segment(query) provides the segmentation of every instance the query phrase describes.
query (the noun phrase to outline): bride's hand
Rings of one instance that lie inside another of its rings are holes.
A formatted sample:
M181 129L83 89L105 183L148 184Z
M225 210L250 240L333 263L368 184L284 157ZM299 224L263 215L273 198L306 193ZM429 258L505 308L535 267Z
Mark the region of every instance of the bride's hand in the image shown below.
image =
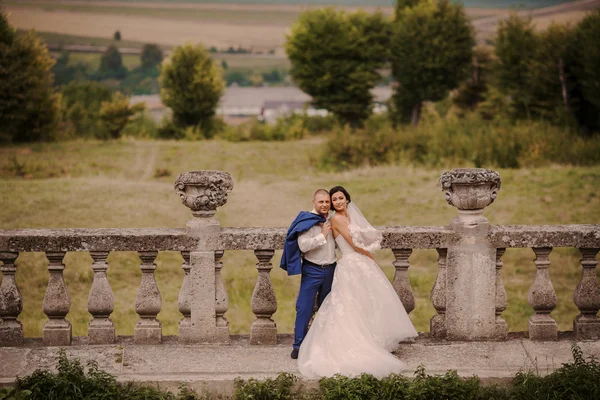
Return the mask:
M361 248L360 251L361 254L366 256L370 258L374 261L375 261L374 256L368 251Z

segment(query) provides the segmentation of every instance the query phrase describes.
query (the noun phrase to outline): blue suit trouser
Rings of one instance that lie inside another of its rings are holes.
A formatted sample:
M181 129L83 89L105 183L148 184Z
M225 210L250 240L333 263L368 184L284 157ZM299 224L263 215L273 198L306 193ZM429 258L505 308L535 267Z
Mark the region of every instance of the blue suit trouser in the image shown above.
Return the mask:
M331 290L335 268L335 264L327 268L321 268L310 263L305 260L302 267L302 274L300 288L298 298L296 304L296 315L293 347L298 350L307 333L309 323L313 313L315 298L318 292L317 304L319 308Z

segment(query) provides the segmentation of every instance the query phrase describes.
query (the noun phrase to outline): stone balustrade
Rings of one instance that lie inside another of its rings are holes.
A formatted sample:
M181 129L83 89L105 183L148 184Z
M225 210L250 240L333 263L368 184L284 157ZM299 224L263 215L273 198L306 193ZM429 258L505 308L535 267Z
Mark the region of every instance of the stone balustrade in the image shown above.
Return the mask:
M132 340L140 344L162 342L162 329L157 317L163 303L155 280L156 258L159 251L178 251L182 254L184 275L178 302L181 317L178 340L183 343L230 343L229 324L225 316L229 306L227 290L221 278L223 252L231 250L252 250L256 258L258 275L250 306L256 317L250 328L250 344L273 344L277 342L277 327L272 318L277 309L277 302L270 276L276 250L282 249L287 228L242 228L222 227L214 216L217 208L225 204L234 184L229 174L219 171L192 171L179 175L174 187L183 204L190 208L193 216L184 229L34 229L0 230L0 254L2 278L0 289L0 346L13 346L23 343L23 327L18 318L22 310L23 299L15 279L18 269L15 262L20 252L44 252L49 261L48 270L50 276L42 308L48 318L43 329L43 343L50 346L71 344L71 325L66 316L70 308L70 298L63 277L65 252L88 252L92 258L93 281L88 300L88 310L92 316L88 330L88 344L106 344L115 342L115 328L110 316L114 308L114 296L106 273L109 266L106 261L110 251L136 251L140 258L142 275L135 302L135 310L139 317ZM600 225L491 226L482 211L497 198L501 177L494 171L479 169L456 169L442 174L440 181L448 203L459 210L448 226L379 227L384 237L382 248L392 250L395 272L392 284L409 313L415 308L414 295L408 277L411 253L416 249L436 249L438 253L438 273L431 292L431 300L436 312L430 323L430 335L435 338L450 340L503 340L507 335L507 325L501 316L509 301L502 280L502 257L507 248L532 248L536 270L529 293L529 302L535 312L529 319L529 337L534 340L556 340L558 327L550 314L556 306L557 299L549 274L549 255L554 247L575 247L581 252L581 277L574 294L574 302L580 311L572 325L577 339L600 340L600 285L596 276L596 256L600 248Z

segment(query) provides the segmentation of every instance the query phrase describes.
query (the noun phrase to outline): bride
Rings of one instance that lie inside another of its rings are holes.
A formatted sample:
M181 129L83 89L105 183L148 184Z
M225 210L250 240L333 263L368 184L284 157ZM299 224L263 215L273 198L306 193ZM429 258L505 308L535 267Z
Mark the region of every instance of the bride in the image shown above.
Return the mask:
M320 307L309 331L300 348L298 363L300 372L308 378L312 379L339 374L351 377L366 373L379 377L401 372L405 365L391 353L402 339L416 337L417 333L395 291L382 271L375 261L371 252L380 248L381 233L371 226L351 199L349 194L342 186L336 186L330 190L331 203L336 212L331 219L334 238L343 256L338 262L331 291Z

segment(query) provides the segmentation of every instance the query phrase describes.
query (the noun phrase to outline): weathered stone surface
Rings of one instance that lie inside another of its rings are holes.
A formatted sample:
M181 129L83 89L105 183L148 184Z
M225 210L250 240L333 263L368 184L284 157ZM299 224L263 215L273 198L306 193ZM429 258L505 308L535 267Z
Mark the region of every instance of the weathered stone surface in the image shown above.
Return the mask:
M184 229L20 229L18 230L0 230L0 251L34 252L55 251L153 251L180 251L196 247L197 239L188 236Z
M385 227L376 227L381 230L383 235L382 248L432 249L439 248L446 248L453 233L448 227L442 226L389 226Z
M178 176L174 185L176 193L180 196L182 203L191 209L194 216L201 217L209 217L215 214L217 208L224 205L227 201L228 194L233 190L233 181L229 173L221 171L211 170L200 170L186 172Z
M114 296L106 274L108 267L107 259L109 251L92 251L90 254L93 260L92 268L94 272L94 277L88 300L88 311L92 314L93 318L88 327L88 336L91 344L109 344L114 342L115 334L114 324L109 318L114 309Z
M414 310L415 306L415 300L412 288L409 281L408 272L409 266L410 268L409 258L412 253L412 249L392 249L395 259L393 263L395 270L394 277L392 283L393 287L401 301L405 309L408 314Z
M531 316L528 323L529 337L534 340L557 340L557 324L550 314L556 306L557 302L557 297L549 275L549 270L550 263L549 258L552 248L546 247L541 248L532 248L536 256L534 261L536 268L536 272L534 280L530 288L528 298L529 303L535 311L535 314Z
M478 168L459 168L443 173L440 178L441 189L445 191L445 198L448 203L456 207L460 210L479 210L484 208L490 204L496 199L498 190L500 189L501 181L500 175L496 171Z
M600 248L600 225L584 224L579 225L518 225L492 226L489 236L490 242L497 248L510 248L557 247L596 248Z
M19 230L0 230L0 251L24 252L63 251L136 251L140 250L173 251L182 251L195 249L198 245L198 238L187 236L185 229L23 229ZM553 247L600 248L600 225L552 225L530 226L522 225L492 226L488 235L491 243L495 248ZM383 234L382 248L400 248L423 249L445 248L451 243L460 239L446 226L388 226L378 228ZM287 228L226 228L221 229L216 247L223 250L231 250L282 249Z
M276 344L277 340L277 330L275 322L271 319L272 315L277 311L277 301L270 277L270 272L272 268L270 261L274 254L274 250L255 250L255 254L258 260L256 267L259 273L252 297L251 304L252 311L256 315L257 319L252 322L250 334L250 344Z
M140 251L139 255L142 261L140 268L142 272L142 277L135 302L135 309L140 318L134 329L134 339L136 344L153 344L160 343L162 339L162 329L161 324L156 318L161 309L162 303L161 295L155 280L154 272L156 268L155 260L158 253L157 251Z
M500 175L495 171L480 169L457 169L443 173L440 182L448 203L458 208L458 215L451 220L449 227L453 233L447 249L446 284L446 337L451 340L482 340L496 338L496 316L495 309L496 287L496 250L487 237L491 227L488 220L483 214L483 209L494 201L500 186Z
M441 249L437 249L438 255L438 272L434 286L431 291L430 298L437 314L432 317L430 321L430 334L436 338L446 338L446 271L447 249L439 248Z
M574 294L574 301L581 313L574 319L573 328L575 334L578 339L596 340L600 339L600 318L596 315L600 309L600 285L596 273L596 267L599 263L594 259L599 250L598 248L590 249L588 248L578 249L582 255L580 262L582 269L581 277Z
M46 256L50 262L48 268L50 276L43 302L43 311L49 318L46 322L43 329L43 337L45 345L54 346L68 345L71 343L72 333L71 323L65 318L70 308L70 299L68 291L63 278L63 271L65 267L63 263L65 252L53 252L47 251Z
M257 250L260 249L273 249L275 250L282 249L286 234L288 228L222 228L220 236L220 249L226 250L239 249Z
M0 260L4 263L0 269L2 273L2 283L0 286L0 344L6 345L19 344L23 342L23 327L21 322L17 320L23 308L23 304L22 297L17 285L15 278L17 267L14 263L18 256L17 252L2 252L0 255Z
M190 252L190 273L188 277L191 291L191 319L190 336L187 341L190 343L214 343L217 339L216 334L217 330L216 325L215 302L216 297L215 282L216 277L215 270L215 256L214 251Z

